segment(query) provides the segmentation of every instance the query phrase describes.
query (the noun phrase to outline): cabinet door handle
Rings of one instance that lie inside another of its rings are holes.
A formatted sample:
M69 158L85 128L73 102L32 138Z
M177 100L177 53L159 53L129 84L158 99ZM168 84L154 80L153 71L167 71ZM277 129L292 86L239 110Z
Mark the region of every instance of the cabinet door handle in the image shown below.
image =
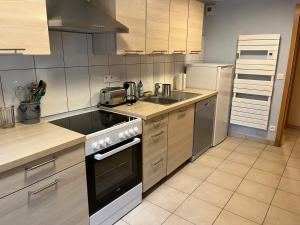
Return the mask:
M153 138L155 138L160 136L164 134L164 131L162 131L157 134L150 136Z
M56 165L56 157L54 156L53 155L52 159L49 160L34 166L27 168L26 166L25 170L26 172L31 171L43 166L48 164L53 163L54 168Z
M154 50L153 49L152 54L162 54L167 53L167 50Z
M202 51L190 51L190 54L198 54Z
M5 49L0 49L0 54L2 54L1 51L13 51L14 53L12 54L24 54L21 52L18 53L18 51L24 51L27 49L23 48L3 48ZM3 53L6 54L11 54L9 53Z
M55 186L56 189L57 187L57 185L59 181L58 179L54 179L56 180L54 181L53 182L48 184L43 187L42 187L37 190L33 191L29 191L28 194L28 201L30 201L31 197L39 193L52 187Z
M186 52L185 50L174 50L173 53L182 53L182 54Z
M143 53L145 51L141 50L125 50L125 55L133 55L137 54L138 56L139 53Z
M163 162L164 159L162 158L157 161L153 163L153 166L156 166L162 162Z

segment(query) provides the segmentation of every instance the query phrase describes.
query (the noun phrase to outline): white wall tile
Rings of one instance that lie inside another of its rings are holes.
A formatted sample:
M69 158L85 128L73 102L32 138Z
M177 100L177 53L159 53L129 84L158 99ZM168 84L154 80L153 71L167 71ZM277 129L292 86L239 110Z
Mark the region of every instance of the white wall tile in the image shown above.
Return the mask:
M153 56L151 55L144 55L146 56L141 56L141 63L153 63Z
M37 80L36 79L35 72L32 68L28 70L14 70L4 71L0 72L3 90L4 97L4 101L6 106L15 105L15 109L17 120L18 121L20 120L19 119L17 111L18 105L19 107L20 100L16 97L15 92L16 87L20 86L28 88L30 87L32 82ZM27 94L29 93L29 89L25 89L28 90Z
M0 56L0 70L9 70L26 69L30 69L34 68L34 63L33 56L25 56L20 55L16 56Z
M125 64L125 56L117 55L109 55L109 65L120 65Z
M165 62L173 62L174 58L173 60L173 55L171 54L167 54L169 55L165 55Z
M174 63L170 62L172 63L165 63L165 68L164 72L165 70L164 82L172 85L172 89L173 89L174 77Z
M132 55L127 55L126 57L125 55L125 60L126 64L140 64L141 60L141 57L140 56Z
M68 104L66 92L66 80L64 68L53 68L51 69L38 69L36 70L37 80L43 80L46 82L47 86L46 93L44 97L42 98L41 103L41 110L42 116L47 116L60 113L67 112L68 110Z
M62 41L62 37L61 32L57 32L51 31L50 34L50 38L51 54L50 56L44 55L46 56L34 56L36 69L37 68L47 68L60 67L64 67L63 54Z
M141 64L141 79L143 83L144 91L153 91L153 64Z
M0 77L0 107L3 107L4 106L3 95L2 87L1 80L1 75Z
M64 55L65 65L66 67L81 66L88 66L87 42L87 39L86 34L78 33L72 33L64 32L62 33L63 43Z
M175 62L183 62L184 61L185 55L183 54L173 54L173 58Z
M174 75L181 73L184 73L185 71L185 67L184 62L174 62Z
M154 55L153 57L153 61L154 63L165 62L165 55L161 54L157 54L159 55Z
M129 81L133 81L137 83L141 80L141 69L140 64L134 64L132 65L126 65L126 80Z
M114 66L110 66L110 75L115 76L113 77L118 77L119 79L119 81L117 82L115 82L108 84L112 87L119 86L123 86L123 82L126 81L126 66L124 65L112 65Z
M90 86L88 67L74 67L70 68L66 68L67 93L68 101L68 107L70 111L84 108L89 107L91 106L90 97Z
M92 36L91 34L87 34L88 46L88 52L89 66L106 65L108 65L108 55L104 54L97 54L93 52L93 47Z
M100 100L100 96L99 94L101 89L106 87L107 86L104 82L104 76L109 74L109 70L108 66L91 66L93 67L89 67L90 76L90 80L91 98L91 102L92 106L96 106L99 102Z
M153 79L154 83L164 83L164 63L154 63L153 66Z

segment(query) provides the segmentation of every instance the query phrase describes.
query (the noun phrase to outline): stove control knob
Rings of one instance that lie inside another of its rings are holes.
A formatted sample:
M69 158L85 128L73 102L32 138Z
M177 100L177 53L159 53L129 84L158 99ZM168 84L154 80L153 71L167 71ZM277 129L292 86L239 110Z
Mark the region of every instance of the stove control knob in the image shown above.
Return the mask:
M112 145L112 140L109 138L105 138L106 147L107 146Z
M98 151L100 147L98 143L96 142L95 141L92 145L92 147L94 151Z
M120 132L122 133L118 133L120 134L118 135L121 141L122 140L126 139L124 132Z
M99 142L100 148L105 148L106 146L106 142L105 144L104 140L100 140Z
M129 129L129 134L132 136L136 135L135 134L134 129Z
M125 131L124 133L126 138L129 138L130 136L130 135L128 131Z
M139 131L138 127L134 127L133 129L135 134L138 134Z

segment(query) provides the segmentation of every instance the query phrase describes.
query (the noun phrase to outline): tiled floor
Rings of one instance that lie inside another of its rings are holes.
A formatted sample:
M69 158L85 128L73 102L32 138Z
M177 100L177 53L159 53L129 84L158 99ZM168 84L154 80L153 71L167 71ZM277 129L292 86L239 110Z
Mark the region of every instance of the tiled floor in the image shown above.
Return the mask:
M284 137L283 145L279 148L241 138L230 137L218 146L210 150L194 162L187 165L167 180L146 197L141 204L124 217L117 225L199 225L255 225L259 224L270 225L300 225L300 131L288 129Z

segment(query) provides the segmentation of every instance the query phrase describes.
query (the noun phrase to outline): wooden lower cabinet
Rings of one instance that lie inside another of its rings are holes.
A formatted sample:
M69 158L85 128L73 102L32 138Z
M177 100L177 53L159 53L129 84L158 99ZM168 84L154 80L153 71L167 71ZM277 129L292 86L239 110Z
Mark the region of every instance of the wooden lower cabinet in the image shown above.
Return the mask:
M169 113L168 134L168 150L167 171L168 175L190 158L192 156L193 140L194 115L194 105L188 107L182 108L173 112Z
M0 199L0 224L23 225L89 225L89 219L87 193L85 169L85 163L82 162L78 164L25 188L12 194Z

